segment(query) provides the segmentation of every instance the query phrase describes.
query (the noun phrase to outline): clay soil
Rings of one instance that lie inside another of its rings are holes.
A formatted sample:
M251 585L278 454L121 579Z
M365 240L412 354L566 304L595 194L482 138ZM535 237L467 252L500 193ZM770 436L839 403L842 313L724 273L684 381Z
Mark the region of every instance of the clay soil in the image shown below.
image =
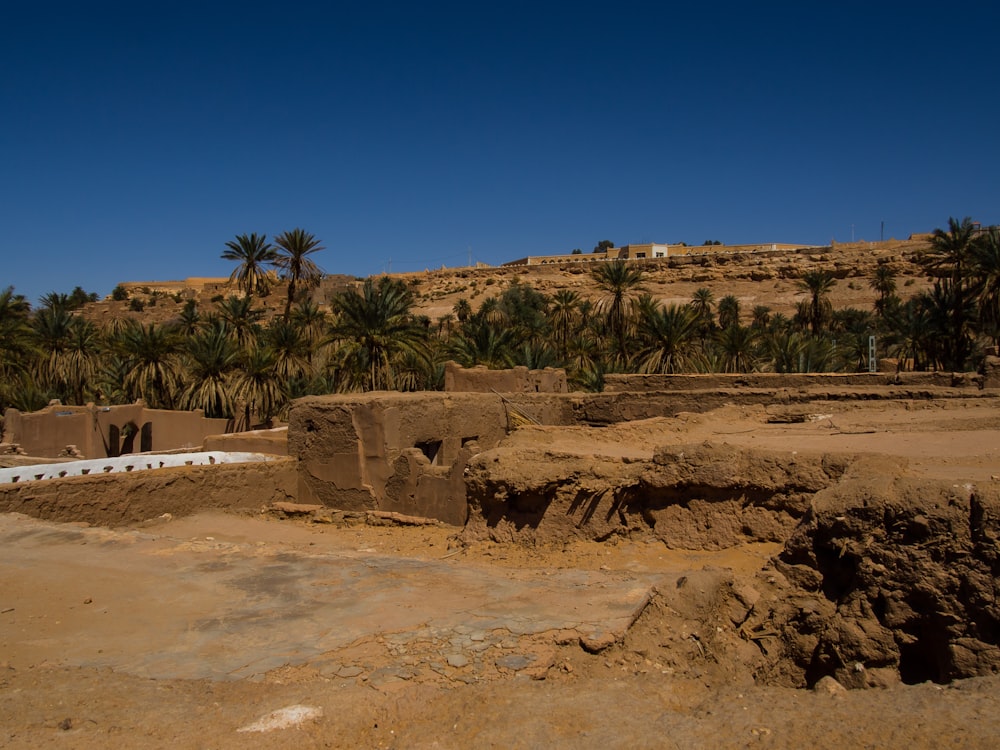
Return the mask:
M268 514L201 514L110 529L6 515L0 524L5 548L0 565L0 747L191 747L396 747L400 748L691 747L996 747L1000 731L1000 677L846 691L826 681L811 690L782 687L758 678L748 666L767 640L740 641L713 591L767 578L782 544L754 543L715 551L671 549L655 538L636 535L598 542L579 539L526 546L485 541L461 544L455 528L440 526L376 526L355 521L323 523ZM684 415L658 427L658 443L706 442L779 450L833 450L903 458L911 477L995 485L1000 473L1000 424L994 399L962 401L817 405L817 421L775 425L753 409L726 408L708 414ZM541 610L568 611L608 593L606 619L636 604L626 588L649 584L665 595L644 599L615 641L586 648L557 625L547 628ZM458 590L472 584L516 592L505 607L542 621L535 628L495 624L492 628L465 627ZM349 570L329 607L343 606L333 631L306 603L321 600L339 569ZM546 438L550 448L582 452L591 433L569 430ZM421 611L450 612L450 625L435 629ZM641 445L648 427L636 424L622 440ZM254 723L293 705L302 713L272 717L272 728ZM257 666L243 664L243 652L253 652ZM237 595L241 609L219 607Z

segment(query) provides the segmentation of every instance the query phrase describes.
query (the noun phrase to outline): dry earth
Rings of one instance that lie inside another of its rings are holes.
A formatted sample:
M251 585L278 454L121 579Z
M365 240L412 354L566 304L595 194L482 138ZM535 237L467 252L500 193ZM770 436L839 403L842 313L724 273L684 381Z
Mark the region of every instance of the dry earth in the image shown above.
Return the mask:
M823 605L787 577L800 566L779 543L756 542L718 549L682 549L641 528L599 542L579 536L538 536L528 545L438 526L405 527L314 523L262 515L201 514L112 529L41 521L11 514L0 517L0 740L4 747L387 747L410 748L521 747L995 747L1000 731L1000 677L905 685L877 670L858 669L847 648L869 648L879 639L840 640L842 679L883 688L846 691L826 678L811 689L794 689L793 649L782 662L779 633L755 627L752 613L786 605L801 613ZM713 450L859 454L868 458L862 482L905 481L920 486L979 486L985 499L996 495L1000 468L1000 419L993 398L956 401L812 404L813 420L775 424L773 411L741 406L602 429L536 429L515 432L503 451L545 450L565 457L616 456L623 467L678 446L711 444ZM836 518L845 518L836 493L826 500Z

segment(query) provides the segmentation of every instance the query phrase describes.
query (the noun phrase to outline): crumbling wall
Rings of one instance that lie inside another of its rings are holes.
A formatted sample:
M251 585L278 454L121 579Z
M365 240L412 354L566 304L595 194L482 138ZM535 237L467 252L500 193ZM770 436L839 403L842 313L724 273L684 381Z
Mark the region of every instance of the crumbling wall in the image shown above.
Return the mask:
M108 526L127 525L154 518L166 513L178 516L211 509L256 511L275 502L294 502L297 482L296 463L288 458L262 462L175 467L128 473L101 474L0 485L0 512L17 512L48 520L65 522L78 521Z
M344 510L374 509L434 518L461 526L466 518L464 470L469 458L482 450L494 446L506 433L507 419L503 401L493 394L383 393L302 398L294 403L290 414L288 450L299 462L299 498L304 503L317 503Z
M448 362L445 366L444 388L445 392L550 393L566 393L568 389L565 370L558 368L547 368L539 370L531 370L522 366L506 369L495 370L480 366L472 368L464 368L454 362Z
M987 356L984 361L983 366L983 387L990 389L1000 389L1000 357L994 356Z
M288 455L288 430L287 426L275 428L206 436L204 443L204 451L235 451L261 453L276 455Z

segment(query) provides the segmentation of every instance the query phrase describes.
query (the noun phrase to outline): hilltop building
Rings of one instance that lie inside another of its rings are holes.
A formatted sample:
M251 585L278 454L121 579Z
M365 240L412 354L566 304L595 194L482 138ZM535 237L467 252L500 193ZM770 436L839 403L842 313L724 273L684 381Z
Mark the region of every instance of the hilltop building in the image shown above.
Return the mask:
M713 245L691 246L683 244L640 243L608 248L600 252L538 256L529 256L504 263L503 266L548 265L552 264L585 263L618 260L639 260L664 259L680 256L693 256L711 254L730 254L793 251L801 249L809 249L816 246L799 244L768 243L739 245Z

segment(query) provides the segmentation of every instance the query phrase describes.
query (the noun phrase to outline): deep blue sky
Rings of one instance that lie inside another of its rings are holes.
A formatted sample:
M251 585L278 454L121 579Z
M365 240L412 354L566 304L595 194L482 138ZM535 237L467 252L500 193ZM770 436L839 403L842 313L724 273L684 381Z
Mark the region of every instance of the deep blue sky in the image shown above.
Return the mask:
M306 2L7 3L0 28L0 288L10 284L30 299L77 285L104 295L119 281L229 275L233 265L219 257L226 241L243 232L277 233L300 225L324 241L319 261L327 272L359 274L455 266L473 259L495 264L526 255L591 250L597 242L825 242L858 238L899 237L945 225L949 215L1000 224L1000 60L994 40L1000 12L992 2L699 2L310 3Z

